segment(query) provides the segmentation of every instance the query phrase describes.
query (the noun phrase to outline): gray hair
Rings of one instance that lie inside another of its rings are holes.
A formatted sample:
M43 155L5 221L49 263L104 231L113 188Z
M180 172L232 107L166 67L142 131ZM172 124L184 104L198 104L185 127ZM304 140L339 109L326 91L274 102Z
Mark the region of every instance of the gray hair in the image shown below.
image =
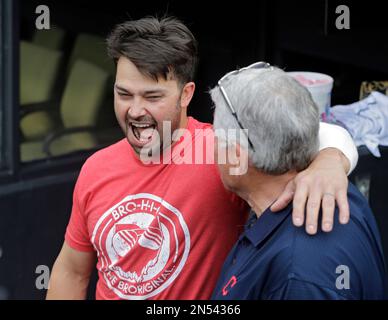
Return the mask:
M255 167L268 174L283 174L290 170L301 171L307 167L318 150L319 114L318 109L308 90L301 85L294 79L283 71L274 67L270 69L248 69L230 76L223 80L222 84L232 104L243 127L248 130L249 137L256 152L251 151L247 143L242 146L249 149L249 158ZM218 85L209 92L215 105L214 126L217 135L218 130L241 129L226 103ZM234 142L229 140L229 144Z

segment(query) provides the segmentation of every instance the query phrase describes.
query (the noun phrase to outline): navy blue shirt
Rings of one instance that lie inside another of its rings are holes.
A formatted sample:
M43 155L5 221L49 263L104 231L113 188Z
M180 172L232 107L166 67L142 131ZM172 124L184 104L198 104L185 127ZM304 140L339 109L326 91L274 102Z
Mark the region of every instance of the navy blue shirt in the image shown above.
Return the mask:
M273 213L268 209L257 219L253 211L243 233L229 254L225 262L215 289L213 293L212 299L277 299L386 299L387 279L386 281L385 265L380 237L374 217L365 199L353 185L349 184L348 193L348 198L350 210L350 221L346 226L338 223L338 209L336 209L333 231L329 233L319 232L313 236L308 235L303 228L294 227L292 221L292 206L290 205L280 213Z

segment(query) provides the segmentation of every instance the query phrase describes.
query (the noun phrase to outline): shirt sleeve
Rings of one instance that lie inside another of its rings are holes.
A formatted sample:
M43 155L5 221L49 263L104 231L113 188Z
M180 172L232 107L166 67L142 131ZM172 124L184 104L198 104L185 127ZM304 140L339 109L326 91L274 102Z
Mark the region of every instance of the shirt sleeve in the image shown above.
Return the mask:
M72 248L79 251L86 252L91 252L95 250L91 242L88 231L87 223L83 206L80 201L82 197L81 194L80 178L78 178L73 194L73 202L71 215L70 220L68 224L65 236L65 240L68 245Z
M266 299L271 300L347 300L346 297L339 294L335 291L329 288L322 287L313 283L299 280L295 279L289 279L278 289L265 296Z
M358 160L358 152L354 142L347 130L339 126L331 124L320 122L319 135L319 144L320 142L319 150L322 150L326 148L335 148L339 150L346 156L350 163L350 167L348 175L353 171L357 164Z

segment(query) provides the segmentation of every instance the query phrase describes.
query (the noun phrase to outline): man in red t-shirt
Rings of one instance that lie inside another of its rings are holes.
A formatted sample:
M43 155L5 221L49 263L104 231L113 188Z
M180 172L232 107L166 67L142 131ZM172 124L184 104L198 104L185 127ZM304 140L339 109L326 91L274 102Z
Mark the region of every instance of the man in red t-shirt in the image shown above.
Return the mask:
M90 275L96 263L99 277L96 293L96 299L209 299L225 257L242 230L248 208L246 203L232 193L224 189L213 158L214 136L210 126L187 116L187 109L195 90L193 79L197 58L197 47L195 39L187 27L174 18L147 18L124 23L116 27L108 39L108 52L117 64L115 89L115 112L120 126L125 134L125 139L97 152L85 162L75 186L72 211L63 247L54 265L47 299L85 299ZM274 205L273 209L281 209L295 195L294 216L296 225L303 225L305 203L311 209L306 218L307 233L315 234L318 211L322 195L330 194L323 203L323 221L332 225L334 202L336 198L341 210L342 223L346 223L348 218L346 191L347 184L346 173L355 165L357 154L349 136L337 128L322 129L321 151L309 168L297 176ZM333 145L325 131L337 132ZM328 147L339 147L343 152Z

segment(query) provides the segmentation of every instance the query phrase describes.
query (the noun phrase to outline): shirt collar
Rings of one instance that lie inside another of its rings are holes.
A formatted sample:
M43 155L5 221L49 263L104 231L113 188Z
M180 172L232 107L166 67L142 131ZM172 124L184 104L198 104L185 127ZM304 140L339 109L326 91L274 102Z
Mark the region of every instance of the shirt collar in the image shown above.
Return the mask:
M258 219L256 216L256 214L252 209L250 214L252 215L248 221L245 231L244 236L256 247L270 235L290 214L292 210L292 202L286 208L281 211L274 213L268 207Z

